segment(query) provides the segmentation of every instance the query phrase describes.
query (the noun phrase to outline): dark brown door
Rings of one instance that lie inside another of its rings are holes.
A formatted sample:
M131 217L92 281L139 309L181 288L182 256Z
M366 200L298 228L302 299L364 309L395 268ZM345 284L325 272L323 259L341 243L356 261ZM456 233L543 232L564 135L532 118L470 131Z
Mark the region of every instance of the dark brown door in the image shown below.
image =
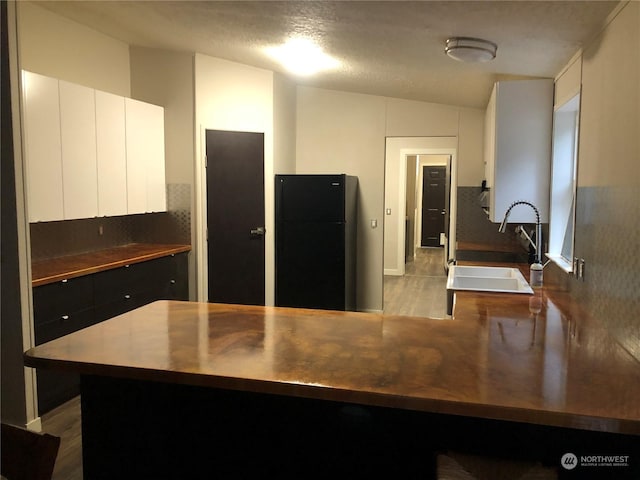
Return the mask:
M265 305L264 184L264 134L256 133L206 130L207 180L208 288L208 298L211 302Z
M422 223L421 245L424 247L441 247L440 235L445 232L446 200L446 167L442 166L423 166Z

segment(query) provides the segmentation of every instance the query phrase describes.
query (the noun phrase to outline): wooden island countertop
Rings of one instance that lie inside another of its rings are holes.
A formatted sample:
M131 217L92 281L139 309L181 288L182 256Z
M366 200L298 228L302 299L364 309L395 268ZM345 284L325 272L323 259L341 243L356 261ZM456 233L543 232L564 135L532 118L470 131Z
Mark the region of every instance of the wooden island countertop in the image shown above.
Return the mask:
M557 294L544 288L532 295L458 293L454 319L434 319L363 313L167 301L159 301L27 351L25 357L26 366L59 369L87 375L253 392L405 410L635 435L640 433L640 364L599 326Z

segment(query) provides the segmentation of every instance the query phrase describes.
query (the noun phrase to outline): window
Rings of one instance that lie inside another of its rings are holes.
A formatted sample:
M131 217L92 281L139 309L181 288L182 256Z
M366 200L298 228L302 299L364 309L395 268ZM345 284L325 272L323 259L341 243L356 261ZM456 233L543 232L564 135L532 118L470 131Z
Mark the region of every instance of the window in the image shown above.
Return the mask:
M549 235L549 253L546 255L567 272L572 272L572 265L574 242L575 209L578 142L580 101L580 95L578 94L555 110L554 117L551 180L551 201Z

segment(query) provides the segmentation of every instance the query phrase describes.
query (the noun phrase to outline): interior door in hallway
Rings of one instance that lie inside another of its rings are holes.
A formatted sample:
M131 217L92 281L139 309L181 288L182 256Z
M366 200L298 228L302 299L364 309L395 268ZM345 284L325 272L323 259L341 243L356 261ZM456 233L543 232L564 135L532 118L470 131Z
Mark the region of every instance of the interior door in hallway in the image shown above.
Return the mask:
M258 133L206 130L207 180L208 298L210 302L264 305L265 301L265 226L264 175L264 134Z
M447 202L446 187L446 166L423 166L422 216L421 247L441 247L441 234L445 235Z

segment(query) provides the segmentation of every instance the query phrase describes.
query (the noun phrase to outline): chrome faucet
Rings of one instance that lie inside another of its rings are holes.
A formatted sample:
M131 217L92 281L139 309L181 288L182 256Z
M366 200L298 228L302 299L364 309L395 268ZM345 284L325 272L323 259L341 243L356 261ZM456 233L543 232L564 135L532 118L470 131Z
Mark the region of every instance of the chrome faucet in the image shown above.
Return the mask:
M509 206L501 223L499 229L499 233L505 233L507 224L507 221L511 211L516 205L528 205L533 209L536 215L536 242L534 242L526 232L522 226L518 226L516 231L523 233L526 238L534 249L535 249L536 255L535 263L542 264L542 228L539 211L532 203L525 201L516 201Z

